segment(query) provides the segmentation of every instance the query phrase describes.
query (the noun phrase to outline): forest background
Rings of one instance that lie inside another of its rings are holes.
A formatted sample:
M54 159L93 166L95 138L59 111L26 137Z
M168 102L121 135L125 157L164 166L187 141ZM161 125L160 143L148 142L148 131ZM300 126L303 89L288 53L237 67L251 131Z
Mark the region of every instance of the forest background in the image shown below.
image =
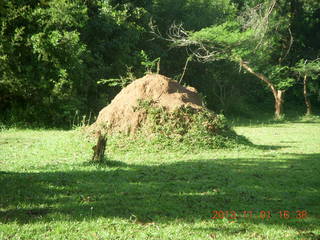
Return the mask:
M320 66L318 58L320 54L320 2L316 0L276 0L272 1L256 0L122 0L18 0L6 1L0 0L0 123L8 125L19 124L36 126L69 127L82 121L93 121L99 110L110 102L123 86L149 72L157 72L157 65L160 73L198 89L209 109L234 117L257 117L267 114L280 118L291 113L299 114L320 112ZM276 111L277 101L281 108Z

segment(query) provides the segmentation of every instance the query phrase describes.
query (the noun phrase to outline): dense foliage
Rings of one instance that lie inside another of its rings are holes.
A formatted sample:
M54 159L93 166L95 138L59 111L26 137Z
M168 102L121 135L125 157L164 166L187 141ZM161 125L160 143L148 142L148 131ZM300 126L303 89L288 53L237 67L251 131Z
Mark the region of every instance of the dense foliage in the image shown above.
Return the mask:
M231 114L247 114L256 109L265 109L272 113L272 98L268 92L268 87L251 74L247 74L239 69L239 58L248 64L255 71L266 76L277 90L286 91L287 106L303 106L304 100L301 76L302 72L300 62L315 62L320 53L320 3L315 0L279 0L275 1L257 0L244 1L232 0L179 0L175 1L163 0L142 1L130 0L95 0L91 1L43 0L14 0L0 2L0 120L8 124L20 122L56 126L69 126L77 122L81 116L93 116L110 101L125 83L136 77L140 77L147 71L154 70L155 59L160 59L160 72L197 88L205 97L208 107L216 111ZM203 64L190 54L193 49L173 48L167 36L173 23L182 24L185 30L192 34L192 39L223 50L214 62ZM308 95L316 113L319 106L319 82L318 71L314 69L308 83ZM263 18L266 4L274 1L274 5L266 23ZM150 21L156 25L159 35L151 34ZM262 23L259 27L255 22Z

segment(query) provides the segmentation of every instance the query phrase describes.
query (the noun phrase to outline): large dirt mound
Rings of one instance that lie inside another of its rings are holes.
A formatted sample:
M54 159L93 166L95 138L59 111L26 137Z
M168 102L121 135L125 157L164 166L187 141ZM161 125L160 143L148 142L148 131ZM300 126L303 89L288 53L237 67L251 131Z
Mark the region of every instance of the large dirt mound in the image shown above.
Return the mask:
M182 107L187 107L199 110L203 108L201 99L194 88L181 86L178 82L159 74L149 74L144 77L134 81L126 87L114 98L110 104L101 110L95 123L89 128L92 130L98 130L102 129L107 130L107 133L121 133L134 134L144 122L146 118L146 112L144 111L137 110L140 100L152 101L156 107L162 107L169 112L171 112Z

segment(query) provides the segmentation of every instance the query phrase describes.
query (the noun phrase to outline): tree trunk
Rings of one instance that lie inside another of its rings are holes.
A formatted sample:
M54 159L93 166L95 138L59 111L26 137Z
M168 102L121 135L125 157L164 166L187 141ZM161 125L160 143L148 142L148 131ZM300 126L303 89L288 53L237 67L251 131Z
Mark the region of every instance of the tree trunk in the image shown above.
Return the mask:
M283 105L283 95L284 91L282 90L275 90L275 92L273 92L275 100L275 119L281 119L281 117L283 113L282 107Z
M306 115L311 115L312 113L312 106L310 100L308 96L307 86L308 78L307 80L307 75L305 75L303 80L304 88L303 86L303 91L306 107L307 108Z
M283 93L286 91L276 89L275 85L264 75L259 73L257 73L245 62L241 60L240 61L240 65L244 68L249 72L260 79L261 80L266 83L272 92L275 100L275 111L274 113L275 119L280 119L283 113L283 108L282 108L284 100L283 99Z
M98 140L96 145L92 148L94 152L92 159L92 161L97 162L103 162L104 160L104 155L106 144L106 139L105 135L101 134L101 131L98 131Z

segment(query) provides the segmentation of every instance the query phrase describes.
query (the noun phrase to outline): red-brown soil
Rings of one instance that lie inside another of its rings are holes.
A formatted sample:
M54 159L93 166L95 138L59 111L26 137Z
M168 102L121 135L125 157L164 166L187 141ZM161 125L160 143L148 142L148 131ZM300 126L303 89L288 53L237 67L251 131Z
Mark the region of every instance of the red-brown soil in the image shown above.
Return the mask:
M201 109L203 108L201 99L194 88L190 87L185 87L181 85L176 81L159 74L149 74L141 78L136 80L121 90L119 94L114 98L110 104L101 110L95 123L91 125L90 130L94 130L107 129L107 133L111 134L114 133L121 133L134 134L144 122L146 118L146 111L136 110L139 100L144 100L151 101L155 104L153 105L162 107L168 111L172 111L182 107L190 107L196 109Z

